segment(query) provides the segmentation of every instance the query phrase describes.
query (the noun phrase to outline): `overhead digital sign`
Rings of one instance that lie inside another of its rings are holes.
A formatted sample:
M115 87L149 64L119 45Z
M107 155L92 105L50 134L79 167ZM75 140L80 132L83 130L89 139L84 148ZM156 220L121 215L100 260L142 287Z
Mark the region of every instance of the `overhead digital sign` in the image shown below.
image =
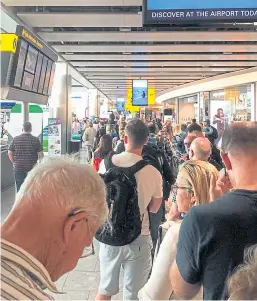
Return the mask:
M146 80L133 80L132 87L132 105L135 106L147 106L148 104L148 81Z
M144 10L145 20L145 24L171 23L191 21L234 21L244 20L251 21L257 21L257 0L208 0L210 1L202 0L152 0L145 0L145 6Z

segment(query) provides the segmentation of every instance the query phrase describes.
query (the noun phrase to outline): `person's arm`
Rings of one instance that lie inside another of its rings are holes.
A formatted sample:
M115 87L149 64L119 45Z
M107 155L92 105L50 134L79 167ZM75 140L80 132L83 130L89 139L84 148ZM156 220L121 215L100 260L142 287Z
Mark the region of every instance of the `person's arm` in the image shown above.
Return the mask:
M8 156L11 162L14 163L14 153L12 151L8 150Z
M43 158L44 157L43 148L38 138L36 140L36 149L38 156L39 161L41 161Z
M151 202L150 202L148 207L149 211L149 212L153 213L157 213L160 208L160 207L162 203L162 197L158 198L152 198Z
M38 152L38 158L40 162L44 157L44 155L43 151L39 151L41 152Z
M199 219L196 218L195 210L196 208L192 208L187 214L184 219L180 228L179 237L177 247L176 262L174 262L171 268L170 273L170 279L173 290L176 296L185 299L192 299L199 291L201 287L201 279L202 279L200 263L202 259L201 254L201 225L199 225Z
M8 156L11 162L14 164L14 145L13 141L14 143L14 139L9 146L8 151Z
M191 284L185 281L181 275L178 268L176 261L174 261L170 271L171 284L174 292L176 296L182 299L186 300L190 300L192 299L199 293L201 286L200 284Z
M163 195L163 182L161 174L155 168L155 172L156 176L153 178L155 179L154 184L155 185L154 189L154 193L150 203L149 204L148 208L149 212L153 213L157 213L162 203Z

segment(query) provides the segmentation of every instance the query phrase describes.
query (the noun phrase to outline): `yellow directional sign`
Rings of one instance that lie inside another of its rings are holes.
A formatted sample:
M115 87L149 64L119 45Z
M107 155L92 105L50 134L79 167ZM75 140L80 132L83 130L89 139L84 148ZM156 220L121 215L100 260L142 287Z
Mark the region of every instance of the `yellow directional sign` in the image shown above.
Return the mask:
M15 53L17 48L18 38L19 37L15 34L1 33L0 36L0 51L3 52L10 52Z
M128 92L127 95L127 101L125 105L125 108L126 110L132 112L130 113L135 113L140 111L140 106L133 106L132 103L132 88L129 88L127 92Z
M140 106L133 106L132 103L132 90L130 87L127 91L127 102L125 106L126 110L130 111L131 112L139 112L140 110ZM150 105L154 105L155 103L155 89L151 88L149 88L148 91L148 104Z
M155 89L151 88L148 88L148 104L150 105L154 105L155 103L155 95L156 97L155 93Z

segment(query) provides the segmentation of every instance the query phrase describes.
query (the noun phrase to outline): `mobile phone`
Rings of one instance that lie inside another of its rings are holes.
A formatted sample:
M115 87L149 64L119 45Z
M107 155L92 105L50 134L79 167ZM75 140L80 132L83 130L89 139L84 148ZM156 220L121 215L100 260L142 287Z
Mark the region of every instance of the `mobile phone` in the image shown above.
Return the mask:
M219 171L219 175L220 177L224 175L227 175L226 169L224 168Z

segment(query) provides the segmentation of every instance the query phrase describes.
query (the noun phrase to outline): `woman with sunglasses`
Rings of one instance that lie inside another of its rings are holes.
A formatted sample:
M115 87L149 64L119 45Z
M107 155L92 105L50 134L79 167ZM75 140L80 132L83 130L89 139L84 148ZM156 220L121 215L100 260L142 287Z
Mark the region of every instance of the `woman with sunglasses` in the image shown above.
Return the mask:
M186 161L181 167L177 179L177 183L172 187L175 194L179 212L186 214L193 206L197 206L202 204L206 204L210 202L210 183L211 175L214 171L218 177L218 171L210 167L209 162L200 161L194 160L196 161ZM168 300L172 294L172 289L169 278L169 271L175 258L179 231L181 221L170 222L170 226L161 245L153 266L152 273L147 283L139 293L139 298L142 300ZM198 300L202 298L202 296L198 296Z

